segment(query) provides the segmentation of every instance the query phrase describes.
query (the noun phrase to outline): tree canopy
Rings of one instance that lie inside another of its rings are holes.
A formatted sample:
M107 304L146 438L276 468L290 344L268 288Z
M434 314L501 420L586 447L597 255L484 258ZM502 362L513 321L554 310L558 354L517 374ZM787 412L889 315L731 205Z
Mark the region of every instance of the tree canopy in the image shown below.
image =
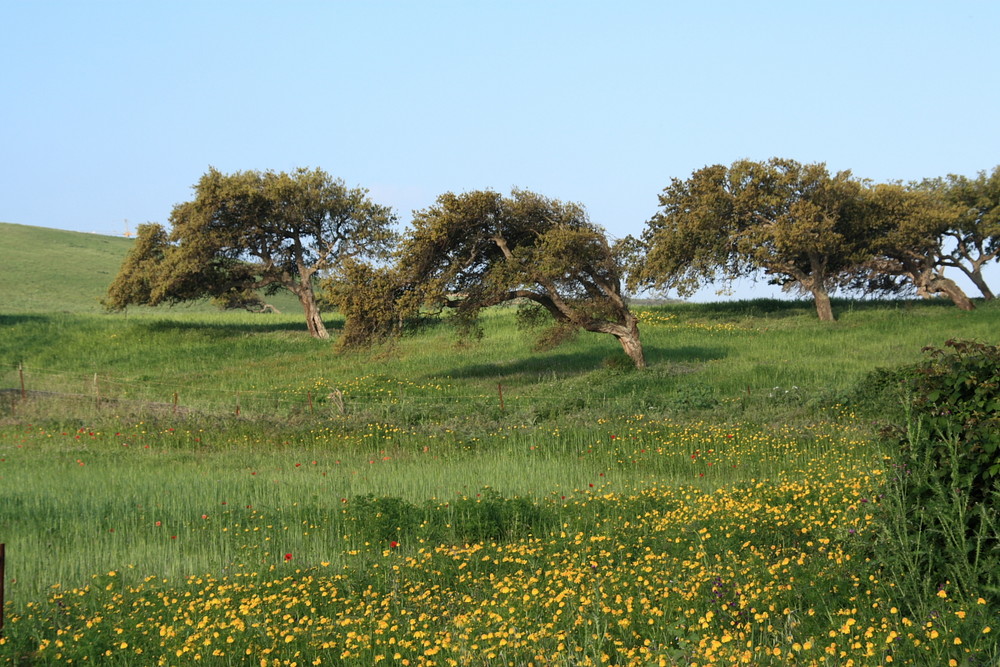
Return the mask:
M489 190L441 195L432 207L414 213L413 228L405 235L397 253L391 282L383 272L381 283L366 271L353 269L374 290L393 299L396 311L414 312L418 307L451 311L460 323L473 327L481 310L504 302L521 301L534 315L548 314L554 323L544 338L553 342L571 331L583 330L614 335L637 368L646 367L635 315L629 309L621 290L622 266L620 256L608 242L602 229L590 221L581 205L559 201L523 190L514 190L509 198ZM365 317L366 313L357 308L348 312L345 330L367 332L379 329L377 320L364 325L351 320ZM333 298L343 308L354 289L334 290ZM392 308L375 308L369 301L368 312L387 314ZM383 317L382 325L390 324L393 318Z
M946 201L938 190L924 185L904 185L897 183L875 184L866 191L869 208L869 224L865 232L867 245L872 256L867 265L870 269L869 279L883 282L886 277L902 276L915 288L918 295L926 297L944 295L963 310L972 310L975 306L958 284L944 275L948 253L945 247L945 238L954 232L962 216L961 208Z
M371 202L363 188L349 188L320 169L297 169L291 173L244 171L226 175L211 167L194 187L195 199L175 206L170 216L171 233L158 224L140 226L138 238L106 296L105 305L111 309L122 309L130 305L170 303L206 297L220 298L225 302L245 300L250 292L286 289L295 294L303 308L311 336L328 338L316 301L314 283L321 273L330 270L347 257L385 257L395 237L392 226L396 218L390 209Z
M990 174L981 170L975 178L952 175L923 184L940 193L944 200L958 208L958 219L944 234L942 265L956 268L965 274L987 301L996 297L982 275L982 268L990 262L996 262L1000 256L1000 166L996 166Z
M682 296L690 294L702 284L719 278L730 280L763 271L773 283L812 294L821 320L833 320L829 294L836 287L847 284L867 257L863 229L866 224L863 185L847 171L830 174L824 164L801 164L792 160L774 158L765 162L737 161L729 167L714 165L698 170L687 180L674 179L660 196L661 210L649 221L641 239L647 254L630 275L630 288L676 289Z

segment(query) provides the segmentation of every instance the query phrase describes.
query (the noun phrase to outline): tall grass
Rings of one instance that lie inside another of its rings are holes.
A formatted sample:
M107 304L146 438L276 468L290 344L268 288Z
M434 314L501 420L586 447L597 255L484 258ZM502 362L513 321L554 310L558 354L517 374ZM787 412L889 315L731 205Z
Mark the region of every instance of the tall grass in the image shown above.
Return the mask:
M37 599L50 585L81 586L95 572L110 568L142 577L152 573L169 576L265 565L292 551L303 562L334 561L355 544L357 528L345 527L343 515L362 496L397 498L411 505L440 509L463 498L476 499L495 494L559 508L590 494L623 492L651 484L714 488L752 480L799 474L844 438L829 429L802 440L750 430L723 431L715 427L632 419L582 425L571 431L520 428L463 443L446 437L428 438L402 429L372 425L367 433L348 436L326 429L271 439L255 431L148 430L145 423L114 433L91 430L54 432L32 427L0 431L0 473L4 477L0 521L11 557L10 576L19 583L8 588L13 600ZM411 541L420 536L416 525L400 526L396 539ZM448 536L448 531L427 529L426 538ZM273 544L262 550L259 539L262 529ZM245 544L247 529L257 534ZM268 516L282 526L274 530Z
M329 343L310 339L295 315L163 312L122 315L49 314L0 315L0 386L18 390L21 366L27 389L66 395L59 410L68 423L158 414L176 401L181 412L214 416L236 416L310 422L352 416L363 424L373 420L479 429L511 424L571 421L588 415L637 413L783 421L815 419L817 409L842 401L863 376L878 367L914 362L925 345L938 345L955 336L996 342L1000 309L993 303L967 314L935 303L883 302L842 305L841 320L833 325L818 323L806 308L799 312L782 302L751 302L726 305L675 305L643 310L642 334L651 368L641 373L631 371L612 337L586 333L554 350L535 351L531 334L517 329L511 309L494 310L484 318L484 338L461 342L444 322L386 347L338 354ZM21 404L21 417L52 415L52 397L37 396L38 410ZM341 391L346 415L331 396ZM340 325L335 315L328 320L334 334Z
M611 337L583 334L554 350L536 350L509 308L486 313L483 338L459 342L446 324L436 323L389 346L338 354L329 342L311 340L296 316L162 310L122 314L10 312L0 315L0 390L0 457L0 540L8 545L9 642L0 644L0 659L18 662L188 660L225 664L263 657L373 665L378 657L428 665L437 651L458 664L567 664L656 664L721 663L881 664L891 655L897 664L987 664L998 656L990 631L995 605L988 590L975 600L935 597L921 608L935 619L906 617L892 577L873 550L872 527L886 463L863 400L872 369L916 362L922 347L958 337L998 342L1000 307L990 303L969 314L932 302L838 302L839 322L821 325L805 303L756 301L730 304L682 304L639 309L650 369L633 371Z

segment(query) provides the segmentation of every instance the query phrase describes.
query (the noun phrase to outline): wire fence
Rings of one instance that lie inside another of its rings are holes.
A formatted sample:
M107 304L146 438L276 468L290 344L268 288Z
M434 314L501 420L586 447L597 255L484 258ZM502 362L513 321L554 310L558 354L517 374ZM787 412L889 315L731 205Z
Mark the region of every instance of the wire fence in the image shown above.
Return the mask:
M20 365L15 368L0 370L0 409L15 416L30 405L59 404L114 414L194 415L251 417L312 416L319 418L359 414L412 417L415 412L431 415L477 414L543 410L550 406L580 403L581 398L547 392L543 395L521 396L499 382L483 381L481 391L468 385L419 385L383 377L367 383L349 377L339 386L334 382L315 382L309 387L271 389L249 388L223 388L190 378L174 383L152 380L139 380L106 373L74 372ZM591 396L591 400L601 401L601 396Z

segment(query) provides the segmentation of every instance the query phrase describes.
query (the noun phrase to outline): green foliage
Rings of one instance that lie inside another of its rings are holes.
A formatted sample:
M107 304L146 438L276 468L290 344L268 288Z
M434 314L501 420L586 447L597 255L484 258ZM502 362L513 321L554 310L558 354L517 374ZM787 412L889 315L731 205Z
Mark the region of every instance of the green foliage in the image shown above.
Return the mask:
M302 306L310 334L320 339L328 336L316 303L314 281L344 258L358 256L383 257L395 239L391 226L396 220L391 210L373 203L362 188L348 189L343 182L319 170L299 169L292 173L244 171L226 175L212 168L195 184L195 199L175 206L170 216L172 227L169 237L160 225L140 227L140 237L108 292L106 306L117 311L131 305L181 302L208 296L225 299L261 290L270 293L283 288L294 294Z
M400 333L406 321L416 316L419 304L413 299L412 295L400 281L398 272L388 267L378 268L351 258L346 258L331 277L325 278L322 284L324 300L335 306L345 318L345 324L337 343L339 349L366 347Z
M637 367L645 367L636 318L627 305L621 289L622 257L608 242L602 229L591 223L581 205L562 202L517 189L508 198L487 190L456 195L449 192L439 197L435 206L415 213L413 226L395 259L401 290L419 295L423 306L435 310L450 310L462 331L476 333L478 316L483 309L510 301L529 301L545 311L558 325L540 340L543 347L565 340L570 329L614 335ZM419 304L406 301L404 314Z
M412 503L397 497L379 497L371 494L348 499L346 503L347 509L348 527L357 538L381 542L399 541L403 536L412 534L420 522L420 512L418 507Z
M1000 166L996 166L990 174L983 170L974 178L950 175L945 179L933 179L920 185L940 194L944 200L956 207L960 211L958 221L946 232L951 243L942 258L942 265L959 269L973 282L988 301L996 297L983 277L982 270L987 263L996 261L1000 255Z
M422 506L398 497L367 494L346 500L347 529L355 539L387 544L419 540L430 543L472 543L485 541L502 542L533 535L543 535L558 524L554 514L526 497L508 498L492 488L485 488L473 497L462 497L443 506L435 502L427 502Z
M893 428L905 421L904 402L908 399L910 392L907 386L911 373L910 366L894 368L879 367L863 375L851 389L845 393L841 400L863 415L879 418L889 428Z
M967 489L969 503L981 503L1000 478L1000 346L965 340L948 340L943 348L927 347L928 359L916 368L913 379L913 415L927 434L926 451L919 452L920 458L929 458L942 477L956 465L959 472L961 488ZM952 439L958 441L962 448L957 459L949 443Z
M891 478L883 511L883 545L897 552L891 560L899 578L912 580L903 588L913 606L931 597L934 586L943 587L948 581L969 596L980 590L1000 587L1000 347L972 341L948 340L943 348L926 347L927 358L906 372L910 397L908 431L896 443L902 455L894 458L890 473Z
M958 205L948 202L940 190L925 186L905 186L895 183L875 185L866 189L867 208L870 221L865 233L870 256L866 263L870 270L867 276L870 283L885 287L887 278L903 278L922 296L944 295L965 311L974 307L961 288L943 274L946 264L945 245L950 245L963 211Z
M802 165L792 160L774 158L765 162L737 161L728 168L717 164L697 171L686 181L675 178L659 197L662 210L648 222L642 238L648 249L646 258L629 277L631 288L676 289L682 296L719 277L730 280L763 271L772 282L813 295L820 319L833 319L828 294L839 286L847 285L868 257L865 230L868 223L862 184L847 171L831 175L823 164Z
M126 256L115 279L109 287L102 303L110 310L122 310L129 304L157 303L154 293L158 288L158 277L166 253L170 246L167 232L162 225L151 223L139 225L135 243Z
M558 525L557 518L553 513L527 498L521 497L508 498L493 489L487 488L475 498L464 497L450 504L453 510L451 522L456 541L473 542L481 542L486 541L501 542L533 535L539 536L547 533Z
M671 410L676 411L704 410L718 406L718 401L712 386L699 382L692 382L681 386L671 395L666 398L665 403Z

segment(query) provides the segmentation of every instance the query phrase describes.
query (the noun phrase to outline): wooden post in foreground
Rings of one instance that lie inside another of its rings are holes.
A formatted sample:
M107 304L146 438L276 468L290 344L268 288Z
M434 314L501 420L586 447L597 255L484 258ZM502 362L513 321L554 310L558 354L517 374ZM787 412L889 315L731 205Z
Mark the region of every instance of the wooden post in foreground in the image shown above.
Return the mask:
M502 388L502 384L498 383L497 385L499 397L499 403L500 411L503 412L505 411L505 408Z
M4 595L5 569L5 544L0 542L0 636L2 636L4 624L4 606L5 602Z
M21 392L21 398L23 402L26 398L26 392L25 387L23 367L23 363L19 363L19 372Z

